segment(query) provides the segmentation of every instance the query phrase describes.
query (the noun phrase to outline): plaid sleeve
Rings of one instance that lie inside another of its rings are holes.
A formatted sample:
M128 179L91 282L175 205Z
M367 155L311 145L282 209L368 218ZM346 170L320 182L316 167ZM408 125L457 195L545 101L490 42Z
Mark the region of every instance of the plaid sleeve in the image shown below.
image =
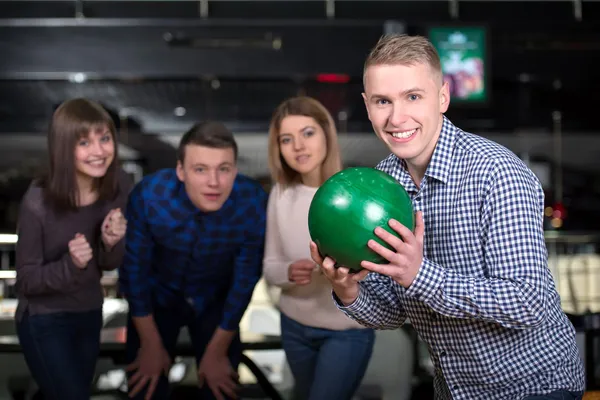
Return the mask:
M262 274L262 264L264 251L266 224L266 216L267 196L265 192L259 191L246 213L246 235L244 243L236 257L234 268L233 282L227 297L220 326L222 329L231 331L237 329L251 299L254 289Z
M153 241L148 226L143 195L142 186L138 185L130 194L126 208L127 230L125 240L125 252L122 266L119 271L119 280L120 288L128 302L132 316L139 317L148 315L152 313L151 300L151 290L149 278L149 272L153 251Z
M399 299L399 285L390 278L380 274L374 273L370 273L359 283L360 287L359 297L351 304L345 307L333 292L334 301L338 308L351 318L368 328L393 330L403 325L406 319L406 312Z
M544 194L536 178L523 166L510 161L495 166L491 174L490 182L481 206L481 239L483 247L485 277L465 276L453 271L450 266L441 266L429 260L424 261L417 277L405 294L415 296L443 315L459 318L474 318L497 323L507 328L528 328L540 325L544 321L547 298L547 286L550 280L546 259L546 249L543 231Z

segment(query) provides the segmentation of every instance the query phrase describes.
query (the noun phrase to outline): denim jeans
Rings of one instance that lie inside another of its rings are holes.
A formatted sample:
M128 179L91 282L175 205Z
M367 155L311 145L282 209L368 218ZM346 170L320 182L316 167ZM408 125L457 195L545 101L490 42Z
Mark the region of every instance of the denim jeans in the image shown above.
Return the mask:
M27 365L45 400L72 400L89 399L91 395L91 386L94 376L100 345L100 333L102 326L102 309L84 312L64 312L45 314L31 315L26 311L20 321L16 322L17 333Z
M187 326L194 351L196 360L196 366L198 365L212 336L219 325L222 315L223 301L208 307L205 313L197 315L189 304L183 299L175 305L167 308L154 303L153 310L154 320L162 340L163 346L173 361L175 357L175 351L178 337L183 326ZM129 314L127 324L126 363L130 364L136 359L140 344L139 335ZM242 350L239 332L234 338L228 350L228 357L233 369L237 371L241 358ZM166 375L162 374L152 396L153 400L164 400L169 398L170 394L169 382ZM194 398L200 400L211 400L215 399L206 382ZM146 387L132 399L140 400L145 399ZM135 371L127 372L128 380ZM230 398L223 394L224 399Z
M363 378L372 354L375 337L374 331L370 329L353 329L338 331L309 327L299 323L281 313L282 344L295 381L294 390L294 400L321 400L325 399L350 400L355 393Z
M536 395L527 397L523 400L580 400L583 398L584 392L572 392L565 390L561 390L553 392L543 395Z

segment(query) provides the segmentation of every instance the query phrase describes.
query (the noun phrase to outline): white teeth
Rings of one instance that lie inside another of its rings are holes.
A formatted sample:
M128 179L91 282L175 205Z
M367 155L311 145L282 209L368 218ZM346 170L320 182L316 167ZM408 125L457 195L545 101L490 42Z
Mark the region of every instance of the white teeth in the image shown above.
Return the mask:
M104 160L96 160L94 161L89 161L88 163L95 166L99 166L104 164Z
M412 129L412 130L401 132L396 132L392 133L392 136L396 138L404 138L402 139L408 138L413 135L416 131L416 129Z

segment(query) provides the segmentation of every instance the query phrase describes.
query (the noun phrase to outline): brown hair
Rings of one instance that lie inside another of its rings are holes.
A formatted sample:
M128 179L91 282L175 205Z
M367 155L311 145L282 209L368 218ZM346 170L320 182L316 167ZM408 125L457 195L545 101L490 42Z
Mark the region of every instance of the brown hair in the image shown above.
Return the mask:
M95 180L95 187L99 195L99 200L112 200L118 193L118 148L114 121L105 109L95 102L82 98L77 98L62 103L55 111L51 122L47 138L49 163L48 170L41 180L41 185L44 189L46 198L59 210L73 210L77 208L79 191L77 186L75 160L75 149L79 140L88 136L90 132L106 128L110 131L114 144L114 158L104 177Z
M210 148L215 148L224 149L229 148L233 149L235 160L237 160L238 148L236 141L232 133L223 123L215 121L205 121L193 125L181 138L177 151L177 159L182 165L185 157L185 149L188 144L193 144Z
M342 165L337 138L337 131L332 117L328 110L318 101L309 97L300 96L291 98L286 100L277 107L272 116L269 129L268 160L273 181L286 186L291 184L300 182L300 174L288 166L281 154L280 149L279 136L281 127L281 123L286 116L305 116L313 118L323 130L325 134L327 147L327 153L322 165L322 177L321 184L328 179L328 178L342 169Z
M364 64L363 81L368 67L378 65L406 65L425 64L429 65L434 72L439 75L441 83L442 77L442 70L439 55L436 49L428 39L422 36L411 36L404 34L389 34L381 37L369 54Z

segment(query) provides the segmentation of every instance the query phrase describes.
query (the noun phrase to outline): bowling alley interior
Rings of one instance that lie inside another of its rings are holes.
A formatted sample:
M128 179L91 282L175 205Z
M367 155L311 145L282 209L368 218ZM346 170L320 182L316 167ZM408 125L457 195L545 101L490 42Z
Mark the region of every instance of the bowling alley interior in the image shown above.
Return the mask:
M269 134L285 128L271 124L279 104L293 97L311 98L327 109L338 145L342 169L375 168L395 150L412 144L389 133L380 138L381 129L416 129L416 137L432 127L419 118L436 113L437 100L413 94L411 105L395 107L383 124L380 112L408 100L373 101L365 94L366 58L383 35L421 36L436 49L445 95L443 117L459 130L497 144L534 176L544 201L536 204L534 233L518 233L521 218L503 219L505 251L524 236L538 238L545 252L538 268L549 277L538 290L558 294L559 311L572 337L581 367L580 385L565 387L587 400L600 398L600 130L597 123L599 82L600 2L593 0L141 0L0 0L0 400L85 400L88 395L67 395L69 383L57 398L42 387L50 384L32 372L39 362L28 360L19 324L18 307L30 307L26 318L35 319L33 303L42 311L67 302L75 281L45 294L20 294L29 273L45 287L52 288L51 262L42 238L34 248L18 249L24 233L46 238L61 230L59 221L46 219L43 226L25 228L24 198L37 178L60 171L56 165L75 160L75 166L62 169L55 182L71 182L103 168L91 162L77 163L82 139L57 139L56 116L64 103L81 98L99 106L114 125L114 163L134 191L161 170L180 171L179 142L195 124L216 120L231 133L237 146L236 173L252 180L269 197L278 183L272 168L285 160L286 140ZM322 388L335 380L332 370L317 369L305 397L296 396L298 384L282 331L291 316L281 317L288 286L302 284L283 270L284 286L271 284L261 272L240 317L238 331L242 350L235 387L236 399L319 400L433 400L440 389L439 382L475 378L458 364L439 364L435 340L427 329L409 317L397 328L374 327L371 352L356 379L340 383L356 387L338 396ZM133 280L160 285L160 278L150 276L156 263L149 254L145 265L123 277L142 247L139 229L154 222L142 220L132 201L121 209L121 228L105 233L102 218L97 221L98 246L107 246L106 237L118 235L125 255L110 269L100 269L95 246L90 255L102 294L98 346L89 387L89 400L131 399L127 346L130 311ZM205 399L197 394L199 376L192 331L183 325L164 376L169 392L155 399ZM345 303L328 287L324 296L309 298L317 311L327 309L349 326L353 319L337 308ZM191 281L194 268L208 268L210 245L200 249L171 237L165 246L205 255L185 264ZM191 229L192 240L232 249L249 244L254 236L226 244L228 236L202 237L216 230ZM337 264L328 268L311 258L308 236L287 245L300 249L321 279L341 273ZM438 398L478 400L485 390L487 399L507 399L483 384L479 392L459 389L456 384ZM430 227L425 210L424 247L445 240L443 232L454 232L461 227ZM239 274L238 267L263 271L262 252L252 263L243 258L233 269L229 260L210 266ZM329 355L326 365L337 370L362 360ZM205 182L216 191L230 169L219 167ZM68 268L80 273L71 242L64 243L59 258L71 254ZM287 227L289 231L308 232L307 220L299 213ZM493 381L504 382L503 369L491 368L480 373ZM519 329L488 327L488 335L520 335ZM353 232L333 227L328 231L343 243ZM302 133L291 146L312 147L310 134ZM274 235L264 200L265 225L259 237ZM182 264L164 262L156 267L175 275ZM81 151L104 151L106 143L90 141L90 147ZM66 157L51 153L70 145L78 147ZM154 193L154 202L168 208L170 199ZM204 274L202 279L236 279L228 275ZM207 281L199 287L222 287L227 281ZM381 87L401 87L403 77ZM313 156L295 158L300 168ZM287 310L302 310L287 298ZM63 357L55 346L53 354L38 357ZM398 297L408 296L410 289L400 288ZM75 304L95 295L91 289ZM449 163L449 177L460 168ZM465 179L463 189L479 184ZM76 387L75 377L61 376ZM468 239L447 246L464 246ZM172 180L182 186L181 174ZM229 148L213 150L229 155ZM468 324L466 319L447 326ZM343 353L359 352L351 346Z

